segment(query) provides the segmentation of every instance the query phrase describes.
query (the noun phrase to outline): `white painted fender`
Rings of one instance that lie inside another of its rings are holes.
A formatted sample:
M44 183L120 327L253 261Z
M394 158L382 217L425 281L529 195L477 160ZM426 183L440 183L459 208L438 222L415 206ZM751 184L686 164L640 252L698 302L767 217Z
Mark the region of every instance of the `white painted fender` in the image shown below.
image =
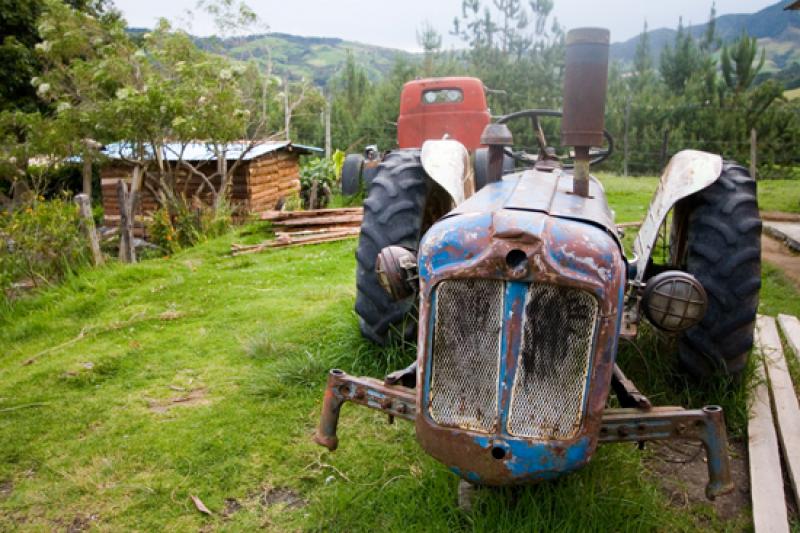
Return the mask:
M635 240L634 247L636 270L636 281L642 282L646 267L657 239L659 230L669 212L678 201L704 189L714 183L721 175L723 163L722 158L718 155L692 150L684 150L672 157L662 176L658 187L652 200L646 217Z
M450 139L428 140L423 144L421 154L421 163L428 176L448 193L452 199L455 206L459 205L474 194L474 178L469 153L465 147L460 142Z

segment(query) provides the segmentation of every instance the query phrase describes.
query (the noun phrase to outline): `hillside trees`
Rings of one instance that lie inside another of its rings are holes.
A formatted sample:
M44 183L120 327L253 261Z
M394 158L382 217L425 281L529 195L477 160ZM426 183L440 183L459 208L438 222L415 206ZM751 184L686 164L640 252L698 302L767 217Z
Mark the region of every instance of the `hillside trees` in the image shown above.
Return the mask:
M752 39L723 45L717 33L716 8L712 5L705 34L695 37L680 23L674 43L664 50L658 62L653 62L646 22L632 65L611 65L607 111L607 127L617 139L617 153L605 167L623 171L623 141L627 130L629 170L636 174L659 173L671 154L681 148L693 148L716 152L746 163L749 159L749 129L757 129L762 163L786 161L791 137L799 132L797 106L781 100L779 85L759 82L762 53ZM391 122L396 121L402 84L419 76L468 75L479 77L490 90L489 101L494 117L527 108L561 108L564 31L552 16L553 1L464 0L450 30L464 46L458 51L441 51L441 39L435 28L424 24L417 34L423 55L419 64L399 61L390 75L379 81L370 81L362 67L350 56L343 71L331 82L329 90L333 100L333 140L336 147L358 152L365 144L377 142L382 150L395 145L396 131ZM534 140L528 124L511 124L517 146L533 148ZM542 123L549 141L557 146L559 122L552 120Z

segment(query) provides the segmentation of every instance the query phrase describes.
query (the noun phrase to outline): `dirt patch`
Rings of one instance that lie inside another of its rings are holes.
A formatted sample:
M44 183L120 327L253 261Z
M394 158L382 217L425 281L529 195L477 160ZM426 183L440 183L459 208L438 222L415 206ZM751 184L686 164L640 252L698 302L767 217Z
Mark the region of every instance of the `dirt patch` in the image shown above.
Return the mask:
M207 389L203 388L199 388L190 391L187 393L167 399L157 400L148 400L149 408L152 412L161 413L166 412L175 407L182 406L191 406L206 405L211 402L206 397L207 393Z
M78 533L90 530L98 519L98 515L94 514L88 515L76 515L71 522L67 525L66 530L69 533Z
M285 487L271 488L264 488L259 498L259 502L262 506L267 507L278 505L282 505L289 509L295 509L307 506L307 501L294 491Z
M224 507L222 513L223 518L229 518L243 507L241 503L237 500L233 498L226 498Z
M788 279L792 281L796 287L800 290L800 255L792 253L783 244L776 240L766 236L762 236L762 259L774 265L782 270Z
M7 480L3 481L0 481L0 500L3 500L9 497L13 491L14 485L11 480Z
M708 482L708 474L704 449L700 443L680 441L658 442L648 442L647 445L654 453L645 461L660 485L667 494L673 507L687 510L695 505L706 503L712 505L719 520L728 521L736 518L743 512L747 512L750 500L750 491L746 447L744 442L737 440L729 442L729 451L732 480L735 486L734 491L713 501L709 501L705 495L705 489Z

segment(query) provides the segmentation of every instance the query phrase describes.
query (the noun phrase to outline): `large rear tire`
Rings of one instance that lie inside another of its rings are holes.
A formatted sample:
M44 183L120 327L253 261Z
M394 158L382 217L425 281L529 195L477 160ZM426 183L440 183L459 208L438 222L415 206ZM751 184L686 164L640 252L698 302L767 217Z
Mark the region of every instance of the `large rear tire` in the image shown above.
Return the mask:
M414 297L395 302L380 285L375 272L375 262L380 251L387 246L400 246L416 252L423 229L427 190L427 179L421 164L419 150L400 150L389 153L381 163L364 202L364 213L356 255L357 261L357 291L355 309L358 315L362 334L367 338L383 346L389 338L391 325L402 324L414 305ZM408 320L402 333L406 338L413 337L416 325L413 320Z
M364 161L363 155L357 154L348 154L344 161L341 172L341 180L342 194L346 196L353 196L361 190L362 169Z
M703 378L721 374L738 375L745 368L752 345L761 284L761 224L756 195L756 183L745 168L734 163L726 162L720 177L714 184L682 201L676 207L673 220L671 250L671 263L694 275L704 287L709 297L707 312L702 322L681 335L678 340L678 356L682 367L695 377Z

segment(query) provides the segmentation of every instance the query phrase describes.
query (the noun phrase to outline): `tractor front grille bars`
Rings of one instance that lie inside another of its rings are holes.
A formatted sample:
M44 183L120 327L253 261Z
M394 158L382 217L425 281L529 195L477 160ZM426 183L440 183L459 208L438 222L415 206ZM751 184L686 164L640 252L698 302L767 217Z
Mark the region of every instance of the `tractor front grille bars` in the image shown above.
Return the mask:
M574 288L541 283L527 285L520 352L512 354L518 361L514 376L506 426L499 429L513 436L542 440L565 440L574 438L579 432L583 416L598 313L598 301L588 292ZM506 281L485 279L453 279L442 281L436 288L435 297L430 390L428 413L435 424L489 434L500 428L499 389L505 376L501 374L501 359L507 357L502 343Z
M494 431L498 415L498 395L499 363L501 342L503 293L505 285L504 281L483 279L444 280L438 287L436 293L435 320L429 411L432 419L441 426L462 428L487 433Z
M543 284L531 284L526 300L523 339L511 399L507 428L510 435L541 440L567 440L575 437L582 422L598 312L598 301L588 292L574 288Z

